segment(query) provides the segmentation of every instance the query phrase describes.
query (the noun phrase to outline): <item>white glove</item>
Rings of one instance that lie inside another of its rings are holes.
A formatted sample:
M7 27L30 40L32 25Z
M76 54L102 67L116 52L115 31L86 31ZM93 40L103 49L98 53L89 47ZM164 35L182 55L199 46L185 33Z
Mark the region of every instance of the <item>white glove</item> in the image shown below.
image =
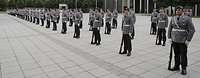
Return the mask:
M172 39L168 39L168 41L171 45L172 43Z
M191 41L185 41L186 46L188 46L190 42Z

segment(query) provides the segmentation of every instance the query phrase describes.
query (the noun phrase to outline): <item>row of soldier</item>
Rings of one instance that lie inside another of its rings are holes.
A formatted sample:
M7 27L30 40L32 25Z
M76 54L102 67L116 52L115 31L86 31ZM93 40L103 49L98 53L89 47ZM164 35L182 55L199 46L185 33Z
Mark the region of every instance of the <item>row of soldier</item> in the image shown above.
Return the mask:
M185 12L184 12L182 7L177 7L176 10L176 16L173 16L169 24L168 33L168 38L171 42L171 47L173 47L175 56L175 64L173 68L172 69L170 68L171 71L177 71L181 69L179 67L181 64L182 68L181 74L186 75L187 59L187 47L192 38L195 31L194 25L193 25L191 17ZM105 34L111 34L111 30L113 27L113 29L117 28L117 18L118 14L116 10L111 13L112 12L108 10L106 11L105 20L104 18L104 14L103 10L96 9L95 11L91 10L90 9L89 18L89 22L88 24L90 25L89 30L92 31L92 37L91 44L93 44L100 45L101 39L100 30L104 25L104 19L105 21ZM122 39L119 54L127 54L127 56L130 56L132 50L131 39L133 39L135 35L135 30L134 25L136 21L136 19L135 15L133 11L126 7L125 6L123 11L122 26ZM53 23L53 31L57 30L57 23L59 22L60 14L59 10L46 10L48 11L40 10L33 10L27 11L23 9L19 9L18 11L16 10L12 10L9 12L12 16L13 14L17 14L17 16L26 20L33 21L37 20L37 25L38 23L40 18L41 20L42 21L47 20L47 26L45 27L49 28L50 26L50 21L54 22ZM161 13L156 13L156 11L153 12L151 18L151 23L152 21L151 27L152 31L150 31L150 34L157 34L156 43L157 45L161 45L161 41L163 41L163 46L165 46L166 38L166 30L168 26L168 17L166 13L165 13L163 9L162 8L159 12ZM80 38L80 28L82 28L82 26L83 14L81 10L75 10L64 10L62 13L62 33L66 33L67 29L66 23L69 21L69 26L73 26L73 22L74 24L75 32L73 37L76 38ZM121 52L122 47L124 44L124 50ZM31 13L31 14L25 13L27 12ZM36 11L34 12L32 13L32 11ZM42 25L44 25L43 22ZM158 39L158 44L157 42Z
M100 45L101 41L101 36L100 31L101 27L104 27L104 20L105 22L105 30L104 34L111 34L111 30L114 29L116 29L118 24L117 22L118 14L117 10L115 10L112 12L109 10L106 11L106 13L101 9L94 9L96 10L90 9L89 14L89 22L88 24L90 25L89 30L92 31L92 37L91 44L93 44ZM51 30L56 31L57 29L57 23L59 23L60 15L60 11L57 9L40 9L26 8L24 9L10 9L8 13L10 14L26 20L34 23L39 24L41 19L41 26L44 26L44 22L46 19L46 28L50 28L50 22L54 23L53 24L53 29ZM78 11L77 9L71 10L73 9L65 9L67 10L63 10L61 14L62 24L62 28L61 33L65 34L67 30L67 23L69 23L69 27L74 26L74 34L73 38L80 38L80 30L83 26L82 22L83 18L83 13L80 8ZM129 57L131 54L132 47L131 46L131 39L133 39L135 34L134 31L134 25L136 21L136 18L134 13L131 9L130 13L128 10L127 14L124 15L127 16L123 18L123 22L121 22L129 27L122 27L123 34L126 34L126 35L123 35L122 43L124 43L124 51L121 53L120 51L120 54L127 54L125 53L129 52L128 55ZM131 36L128 35L127 34L132 33L131 34Z

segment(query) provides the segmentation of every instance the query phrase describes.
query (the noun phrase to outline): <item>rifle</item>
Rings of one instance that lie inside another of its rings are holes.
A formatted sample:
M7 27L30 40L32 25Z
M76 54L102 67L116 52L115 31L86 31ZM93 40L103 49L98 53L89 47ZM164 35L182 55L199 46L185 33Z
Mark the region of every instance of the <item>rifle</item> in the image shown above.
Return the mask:
M158 43L158 38L159 36L157 34L156 39L156 46Z
M172 58L173 52L172 54L173 50L173 44L171 44L170 51L169 62L168 66L168 70L171 70L171 64Z
M122 49L124 38L123 40L123 36L122 34L122 38L120 48L119 53L120 55Z

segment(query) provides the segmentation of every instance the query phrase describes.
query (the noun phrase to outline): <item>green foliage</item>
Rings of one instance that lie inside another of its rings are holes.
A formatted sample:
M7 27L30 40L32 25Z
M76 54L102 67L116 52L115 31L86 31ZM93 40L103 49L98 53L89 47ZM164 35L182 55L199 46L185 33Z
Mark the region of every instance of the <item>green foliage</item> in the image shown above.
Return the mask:
M4 11L6 9L7 5L7 0L0 0L0 11Z

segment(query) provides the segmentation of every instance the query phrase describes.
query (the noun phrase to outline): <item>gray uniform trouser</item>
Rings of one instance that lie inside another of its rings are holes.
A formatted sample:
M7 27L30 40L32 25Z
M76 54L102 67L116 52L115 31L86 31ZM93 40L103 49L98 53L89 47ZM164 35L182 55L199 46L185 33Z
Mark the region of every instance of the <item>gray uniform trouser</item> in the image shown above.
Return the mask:
M187 47L185 43L180 43L172 42L172 44L174 51L175 57L174 55L175 59L175 67L179 67L181 63L182 68L185 69L186 68L188 63L187 58Z

